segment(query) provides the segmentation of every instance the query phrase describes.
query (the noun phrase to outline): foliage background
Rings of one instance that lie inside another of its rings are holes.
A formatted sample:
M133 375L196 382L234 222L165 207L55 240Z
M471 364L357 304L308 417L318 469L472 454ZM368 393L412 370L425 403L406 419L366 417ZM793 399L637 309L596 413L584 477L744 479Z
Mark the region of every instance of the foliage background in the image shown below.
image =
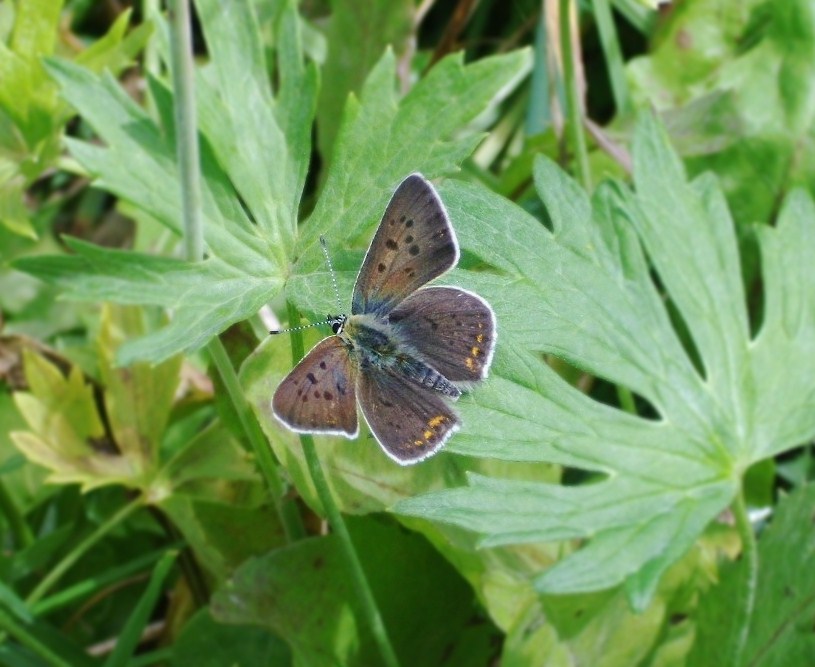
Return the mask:
M634 2L476 1L195 2L195 83L200 151L200 222L207 259L184 258L185 211L176 150L187 141L169 69L176 34L157 5L21 0L0 5L0 308L0 523L4 548L0 560L0 663L12 665L431 665L794 665L814 663L811 444L815 431L815 215L810 144L815 116L815 6L805 1L685 0L657 9ZM499 320L499 341L490 379L458 403L465 426L442 453L417 467L395 467L370 439L300 438L279 428L268 401L304 340L266 337L270 318L319 318L335 304L317 239L328 238L342 295L348 295L372 231L396 183L415 170L437 180L462 247L461 265L443 280L475 290L491 302ZM349 559L352 542L388 637L378 631ZM314 477L315 451L331 497Z

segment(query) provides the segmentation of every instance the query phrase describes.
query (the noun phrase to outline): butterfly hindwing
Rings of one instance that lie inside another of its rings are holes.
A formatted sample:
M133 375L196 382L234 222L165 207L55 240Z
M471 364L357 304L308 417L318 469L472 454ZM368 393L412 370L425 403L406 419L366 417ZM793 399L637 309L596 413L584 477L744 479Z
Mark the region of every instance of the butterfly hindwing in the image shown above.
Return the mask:
M357 374L357 364L347 343L337 336L330 336L316 345L285 378L277 388L272 402L273 412L278 419L290 428L299 432L335 433L355 438L358 430L355 387Z
M397 304L419 288L455 265L459 254L457 240L442 203L432 185L419 174L413 174L402 182L392 197L366 255L356 281L352 298L352 314L371 313L384 316Z
M458 428L460 423L458 417L437 392L417 384L403 376L373 365L369 365L359 370L358 396L360 407L372 433L388 456L402 465L416 463L435 453Z
M495 316L489 304L477 295L459 288L440 286L420 289L399 304L388 316L400 339L407 342L435 369L452 382L469 382L486 378L492 358L496 336Z

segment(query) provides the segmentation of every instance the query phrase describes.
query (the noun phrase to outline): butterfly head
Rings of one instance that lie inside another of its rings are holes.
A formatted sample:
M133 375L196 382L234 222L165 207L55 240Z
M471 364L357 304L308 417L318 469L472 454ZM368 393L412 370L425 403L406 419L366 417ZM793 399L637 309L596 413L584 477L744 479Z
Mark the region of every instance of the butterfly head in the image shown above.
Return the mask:
M329 315L326 321L330 325L333 332L336 335L342 334L349 316L343 314L335 316Z

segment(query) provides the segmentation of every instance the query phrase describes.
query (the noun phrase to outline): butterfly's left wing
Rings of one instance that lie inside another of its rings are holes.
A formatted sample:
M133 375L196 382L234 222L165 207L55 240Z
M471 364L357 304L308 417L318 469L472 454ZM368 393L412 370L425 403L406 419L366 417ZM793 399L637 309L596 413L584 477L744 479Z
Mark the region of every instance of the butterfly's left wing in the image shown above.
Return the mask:
M420 289L402 302L389 314L388 319L396 332L399 339L419 352L424 360L451 382L472 382L486 378L493 354L496 337L496 325L494 313L488 303L478 295L459 288L439 286Z
M460 424L458 417L435 390L422 386L393 371L368 364L360 369L358 385L358 396L360 407L372 433L388 456L402 465L417 463L437 452L458 428Z
M275 416L288 427L298 432L340 434L350 438L356 437L358 429L355 389L357 373L357 362L351 355L351 350L339 336L330 336L313 347L279 385L273 397L272 405Z
M352 299L352 314L371 313L383 316L414 291L454 266L458 260L459 253L457 241L443 205L432 185L419 174L412 174L401 183L392 197L366 255L355 284Z

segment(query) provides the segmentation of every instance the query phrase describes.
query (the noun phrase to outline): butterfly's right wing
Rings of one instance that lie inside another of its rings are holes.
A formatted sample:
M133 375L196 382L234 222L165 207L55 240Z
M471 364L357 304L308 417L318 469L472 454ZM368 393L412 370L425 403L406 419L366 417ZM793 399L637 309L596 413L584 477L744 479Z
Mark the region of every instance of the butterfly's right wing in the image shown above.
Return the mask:
M442 203L432 185L419 174L412 174L400 184L392 197L366 255L356 281L352 298L352 314L368 313L384 315L417 289L454 266L458 260L459 252L457 240Z
M340 434L350 438L356 437L358 429L355 389L357 373L357 362L351 355L351 349L339 336L330 336L316 345L285 378L278 387L272 401L273 412L280 421L293 430L306 433L327 433Z
M422 386L395 372L366 363L359 371L358 394L360 407L372 433L388 456L402 465L417 463L437 452L459 427L459 418L435 390Z
M496 338L496 320L491 307L482 297L463 289L445 286L431 286L417 291L398 305L387 317L401 340L414 348L424 360L451 382L474 382L486 378L492 359Z

